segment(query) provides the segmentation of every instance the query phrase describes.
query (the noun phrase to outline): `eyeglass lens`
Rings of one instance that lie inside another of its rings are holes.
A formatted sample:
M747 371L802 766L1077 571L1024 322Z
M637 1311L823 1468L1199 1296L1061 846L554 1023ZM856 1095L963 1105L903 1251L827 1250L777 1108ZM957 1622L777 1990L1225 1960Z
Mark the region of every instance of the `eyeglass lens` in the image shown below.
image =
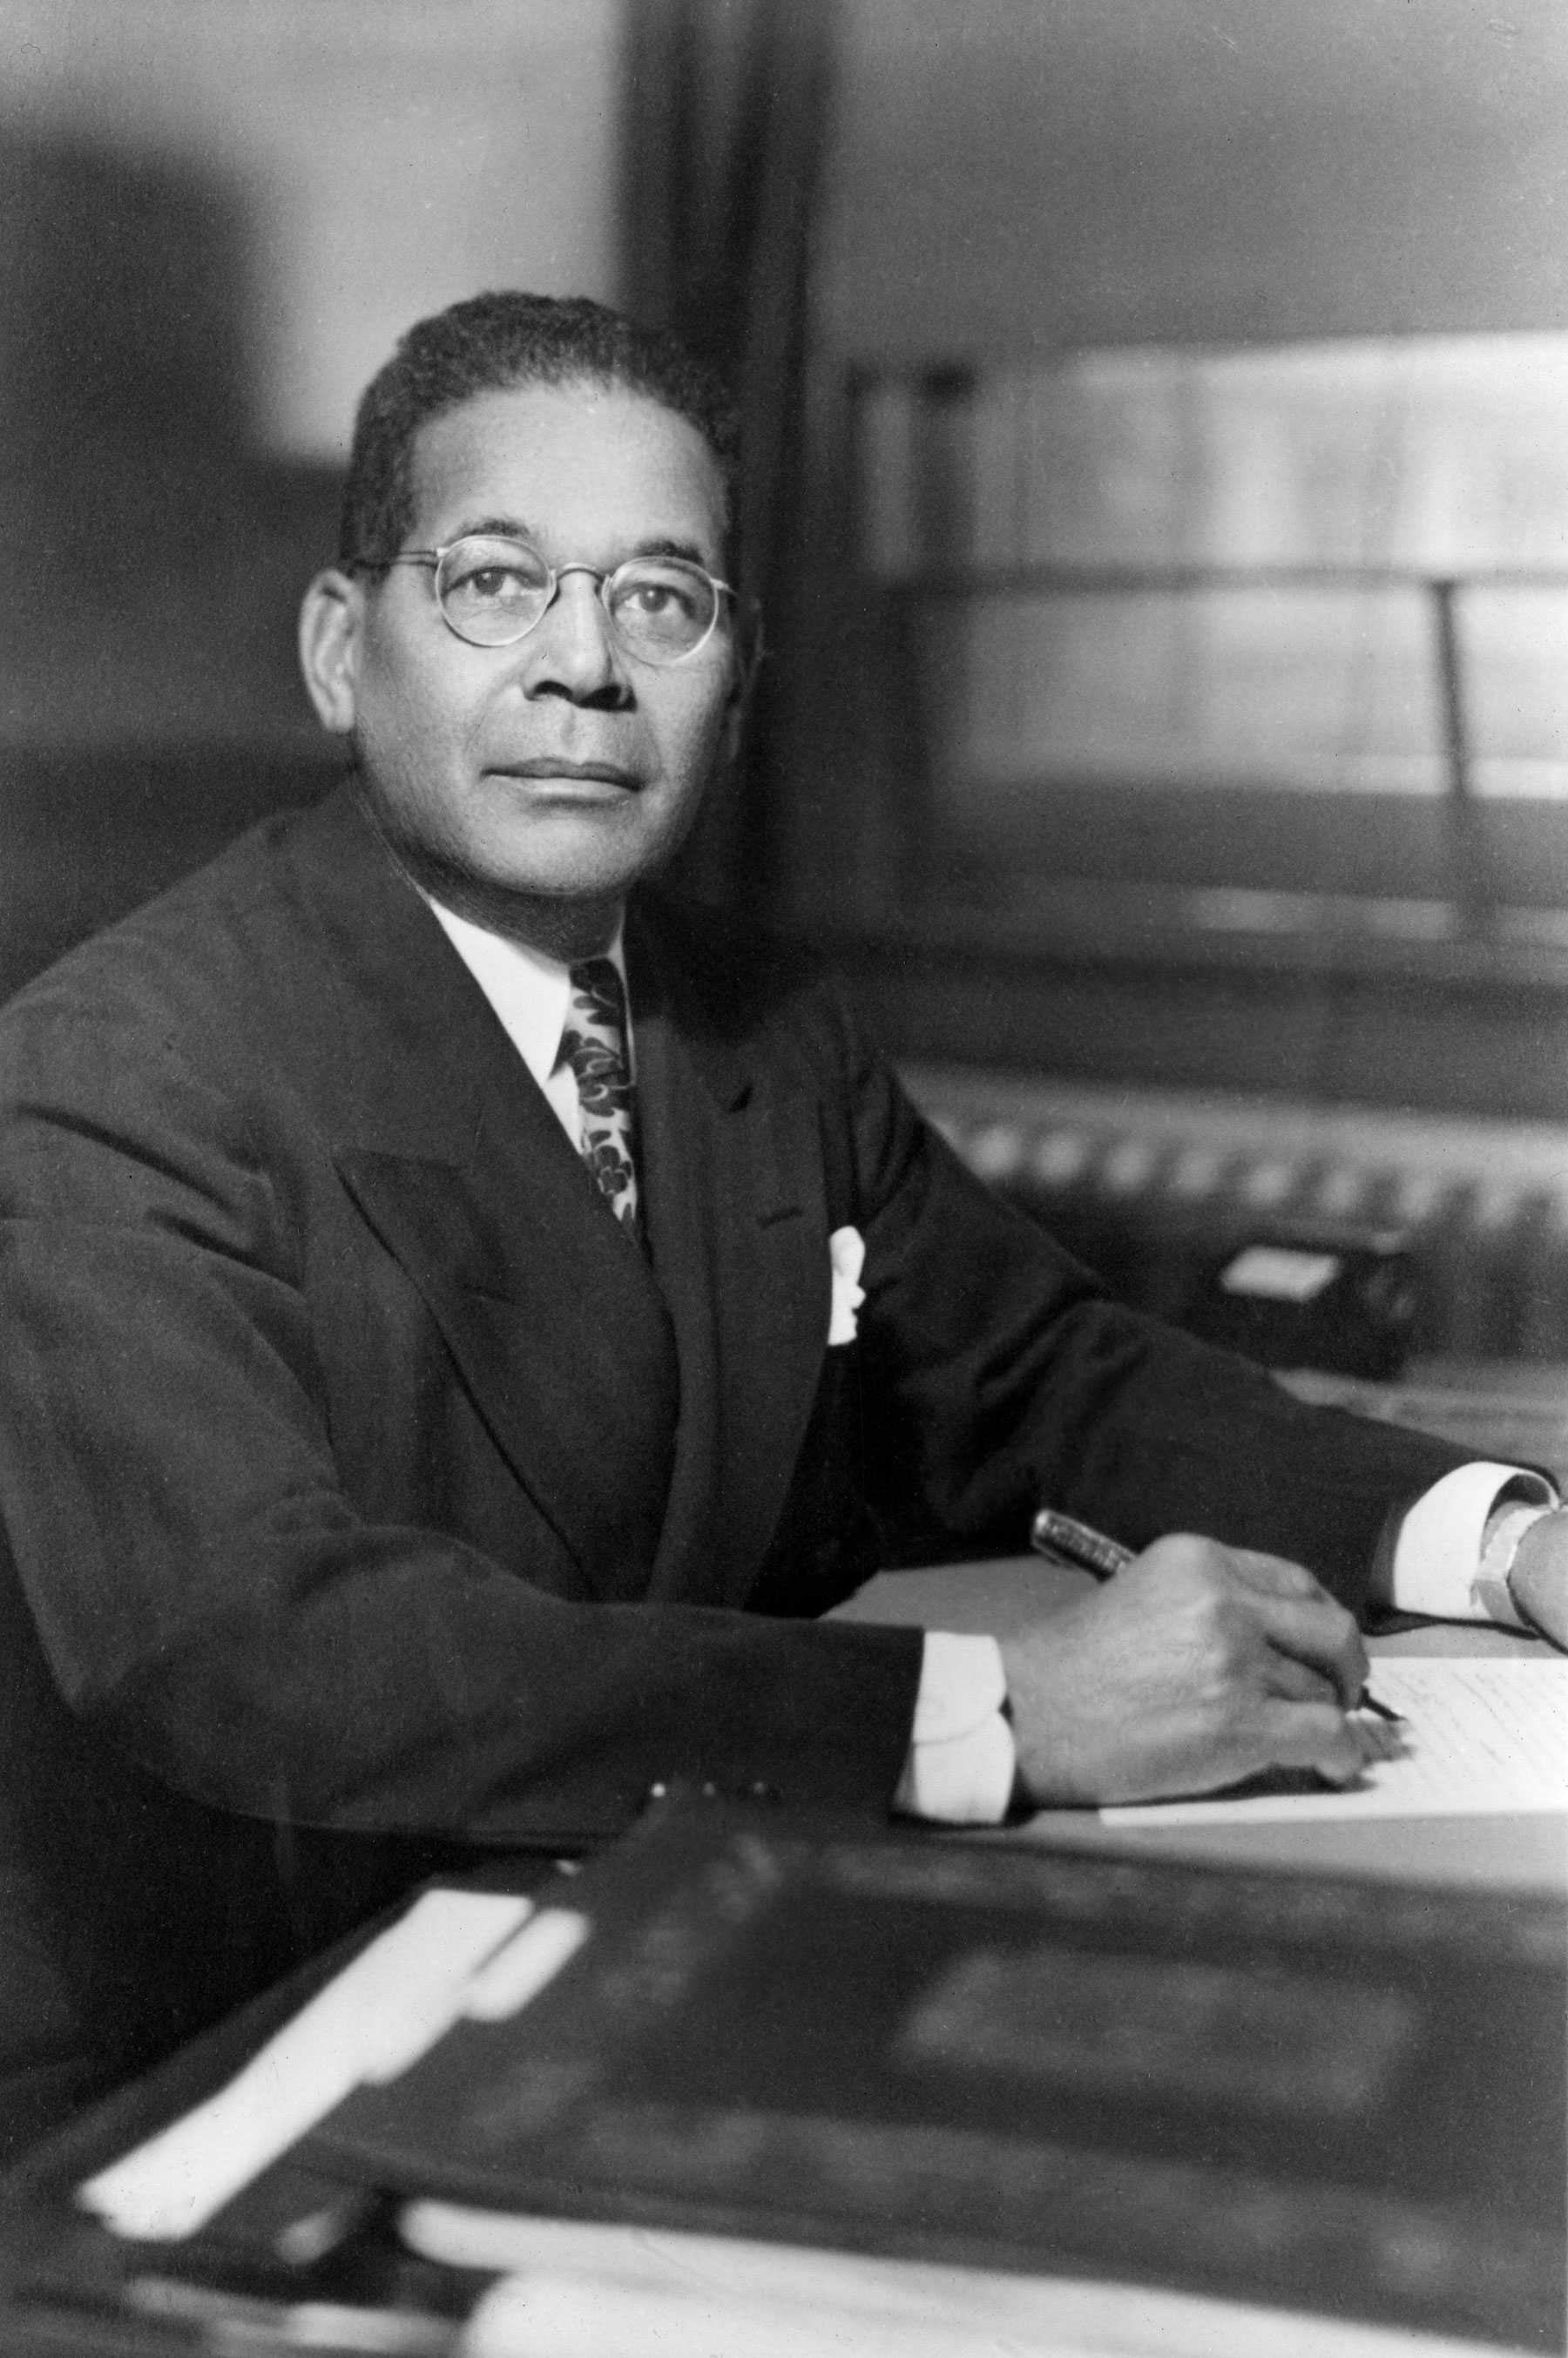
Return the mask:
M501 645L518 641L538 623L552 600L555 583L545 559L525 543L470 535L447 549L436 572L436 592L444 616L457 634L476 644ZM704 572L680 559L654 557L628 560L608 578L601 591L614 632L628 653L651 663L672 663L696 652L713 629L719 611L719 590Z

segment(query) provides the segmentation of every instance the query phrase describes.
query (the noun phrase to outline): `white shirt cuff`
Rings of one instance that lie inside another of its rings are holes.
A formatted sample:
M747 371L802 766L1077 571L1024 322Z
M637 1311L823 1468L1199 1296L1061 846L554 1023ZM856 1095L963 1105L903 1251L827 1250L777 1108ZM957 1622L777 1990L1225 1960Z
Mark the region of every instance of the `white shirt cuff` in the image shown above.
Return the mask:
M1007 1689L1000 1646L993 1637L927 1631L911 1744L895 1798L895 1807L908 1814L950 1824L996 1824L1006 1815L1015 1778L1015 1749L1011 1729L1003 1713Z
M1396 1610L1450 1619L1492 1621L1522 1627L1506 1585L1506 1571L1523 1527L1556 1503L1552 1485L1542 1476L1499 1464L1476 1461L1444 1476L1418 1500L1404 1518L1394 1548L1389 1601ZM1487 1523L1504 1488L1511 1489L1519 1500L1517 1514L1510 1503L1487 1543Z

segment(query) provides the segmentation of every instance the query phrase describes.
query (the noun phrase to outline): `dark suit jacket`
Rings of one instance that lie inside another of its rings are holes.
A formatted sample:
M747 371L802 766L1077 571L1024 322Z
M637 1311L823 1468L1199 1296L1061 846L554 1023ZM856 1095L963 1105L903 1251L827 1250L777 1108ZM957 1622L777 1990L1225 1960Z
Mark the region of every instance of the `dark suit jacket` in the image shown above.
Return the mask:
M655 1780L766 1789L789 1801L886 1807L906 1746L921 1650L914 1633L815 1620L886 1554L1017 1550L1043 1495L1131 1541L1189 1527L1303 1557L1354 1598L1389 1514L1456 1460L1437 1444L1297 1409L1261 1376L1116 1308L1033 1224L998 1206L915 1116L829 990L761 949L650 903L629 922L648 1254L619 1227L446 937L344 793L316 813L270 823L203 873L53 968L0 1019L0 1507L20 1581L9 1807L71 2008L124 2060L162 2046L457 1844L581 1845L626 1823ZM828 1350L829 1233L850 1223L865 1235L867 1302L857 1343ZM65 1761L40 1816L37 1758ZM102 1887L89 1905L81 1887L83 1844Z

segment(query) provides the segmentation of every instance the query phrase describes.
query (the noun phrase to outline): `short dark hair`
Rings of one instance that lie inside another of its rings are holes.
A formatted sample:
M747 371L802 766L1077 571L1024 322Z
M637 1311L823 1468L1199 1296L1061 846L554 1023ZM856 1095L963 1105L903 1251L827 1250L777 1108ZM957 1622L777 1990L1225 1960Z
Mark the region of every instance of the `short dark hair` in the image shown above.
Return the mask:
M427 421L481 394L535 384L554 384L587 380L643 395L688 420L704 438L719 464L731 514L739 437L737 411L719 377L665 330L647 329L596 301L503 290L478 294L414 324L366 388L358 406L341 514L339 561L381 563L399 551L412 521L412 456L416 435Z

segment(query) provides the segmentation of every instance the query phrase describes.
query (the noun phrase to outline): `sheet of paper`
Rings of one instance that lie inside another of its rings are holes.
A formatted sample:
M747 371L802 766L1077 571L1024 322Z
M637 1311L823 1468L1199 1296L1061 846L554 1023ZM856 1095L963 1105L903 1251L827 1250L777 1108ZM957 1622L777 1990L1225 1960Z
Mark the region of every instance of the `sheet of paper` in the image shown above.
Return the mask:
M1373 1664L1372 1690L1405 1720L1401 1728L1359 1715L1367 1763L1359 1782L1343 1790L1252 1790L1228 1797L1107 1807L1098 1813L1107 1823L1152 1825L1321 1818L1454 1816L1568 1812L1568 1660L1526 1661L1502 1658L1405 1657L1379 1656Z
M465 2358L576 2358L614 2348L684 2353L740 2353L752 2358L1019 2358L1046 2352L1054 2358L1506 2358L1498 2345L1127 2283L1014 2272L650 2228L490 2212L425 2201L404 2211L402 2234L415 2250L449 2265L505 2273L476 2309L464 2342Z

